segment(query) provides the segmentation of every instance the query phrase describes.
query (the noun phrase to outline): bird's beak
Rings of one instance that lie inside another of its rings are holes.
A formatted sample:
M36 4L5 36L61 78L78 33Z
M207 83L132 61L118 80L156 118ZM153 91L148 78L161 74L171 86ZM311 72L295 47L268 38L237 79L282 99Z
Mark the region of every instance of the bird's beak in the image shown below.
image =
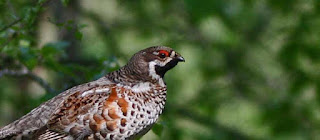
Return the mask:
M185 60L181 55L177 53L176 59L180 62L185 62Z
M181 56L180 56L176 58L179 62L185 62L185 59Z

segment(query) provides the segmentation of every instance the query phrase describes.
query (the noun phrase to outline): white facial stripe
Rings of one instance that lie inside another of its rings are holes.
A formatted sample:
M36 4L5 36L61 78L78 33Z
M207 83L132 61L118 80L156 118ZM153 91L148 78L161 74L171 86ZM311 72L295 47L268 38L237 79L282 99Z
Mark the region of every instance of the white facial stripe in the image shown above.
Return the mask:
M175 51L172 51L170 57L172 57L172 59L175 55L176 54Z
M155 68L155 64L156 65L158 64L154 61L150 61L152 62L149 62L149 74L152 78L153 79L159 79L160 77L160 76L156 74Z
M159 52L155 52L157 51L153 52L154 55L159 55Z
M160 61L158 60L153 61L149 62L149 74L152 78L153 79L159 80L159 84L162 86L165 86L163 79L157 74L156 75L155 66L156 65L158 64L159 66ZM165 65L164 63L163 66Z
M165 58L167 59L163 62L157 60L155 61L159 61L157 62L159 66L164 66L173 59L171 57L167 57L169 58Z

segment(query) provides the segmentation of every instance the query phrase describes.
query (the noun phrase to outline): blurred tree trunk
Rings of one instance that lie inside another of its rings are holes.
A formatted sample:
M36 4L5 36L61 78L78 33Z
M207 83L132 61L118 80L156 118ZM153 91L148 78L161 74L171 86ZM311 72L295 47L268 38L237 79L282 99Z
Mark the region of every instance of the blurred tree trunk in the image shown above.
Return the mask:
M58 32L57 37L59 41L65 41L69 43L68 47L66 49L65 53L67 54L67 58L59 61L64 65L68 65L74 63L78 64L82 63L82 59L80 59L80 48L79 50L80 43L78 39L77 41L76 35L78 22L79 12L79 1L75 0L70 0L67 6L64 6L62 2L61 1L57 2L54 3L51 7L54 14L53 16L54 18L54 22L59 23L57 24L62 24L64 25L60 28ZM76 77L75 77L69 74L71 73L66 73L62 71L62 75L59 76L61 77L56 77L57 81L61 81L58 83L66 83L63 85L58 85L58 89L62 90L65 89L72 87L74 85L81 83L81 80L77 79L82 76ZM72 73L77 73L78 71L74 69L71 68Z
M68 48L67 47L66 52L69 58L67 58L71 61L76 61L79 55L79 50L77 47L80 45L78 41L75 36L75 31L76 33L77 27L78 17L79 15L77 11L79 11L79 1L75 0L71 0L68 4L68 6L66 7L60 2L62 1L57 2L53 5L54 11L54 16L58 24L59 23L71 24L72 25L71 27L73 28L65 27L68 29L64 29L60 31L58 35L58 39L64 41L68 41L70 44Z

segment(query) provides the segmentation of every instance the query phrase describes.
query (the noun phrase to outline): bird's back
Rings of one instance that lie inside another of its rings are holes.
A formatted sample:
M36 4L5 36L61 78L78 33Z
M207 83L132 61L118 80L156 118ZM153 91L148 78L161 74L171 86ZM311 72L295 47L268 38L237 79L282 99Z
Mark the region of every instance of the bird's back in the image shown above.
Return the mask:
M95 86L106 84L110 84L111 82L107 79L104 77L95 81L77 86L74 87L61 93L48 101L42 104L24 116L8 125L1 128L0 131L0 139L18 139L23 137L24 138L29 138L38 130L47 124L51 116L57 109L66 98L76 92L80 92L91 88Z

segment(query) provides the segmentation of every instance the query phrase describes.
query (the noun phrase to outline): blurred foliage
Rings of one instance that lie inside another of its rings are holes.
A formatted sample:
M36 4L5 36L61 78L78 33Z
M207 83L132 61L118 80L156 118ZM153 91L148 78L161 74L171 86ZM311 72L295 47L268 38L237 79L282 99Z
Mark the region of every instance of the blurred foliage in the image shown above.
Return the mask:
M165 110L159 121L148 134L140 139L171 139L180 140L204 139L229 140L238 139L293 140L320 139L320 12L320 3L316 0L262 0L258 1L250 0L239 1L235 0L140 0L122 1L110 0L106 1L102 0L63 0L59 1L41 0L1 0L0 5L0 124L2 126L22 116L38 105L56 95L60 92L73 86L96 79L124 65L133 53L148 46L161 45L171 46L185 57L186 63L180 64L166 75L166 80L168 87L168 98Z

